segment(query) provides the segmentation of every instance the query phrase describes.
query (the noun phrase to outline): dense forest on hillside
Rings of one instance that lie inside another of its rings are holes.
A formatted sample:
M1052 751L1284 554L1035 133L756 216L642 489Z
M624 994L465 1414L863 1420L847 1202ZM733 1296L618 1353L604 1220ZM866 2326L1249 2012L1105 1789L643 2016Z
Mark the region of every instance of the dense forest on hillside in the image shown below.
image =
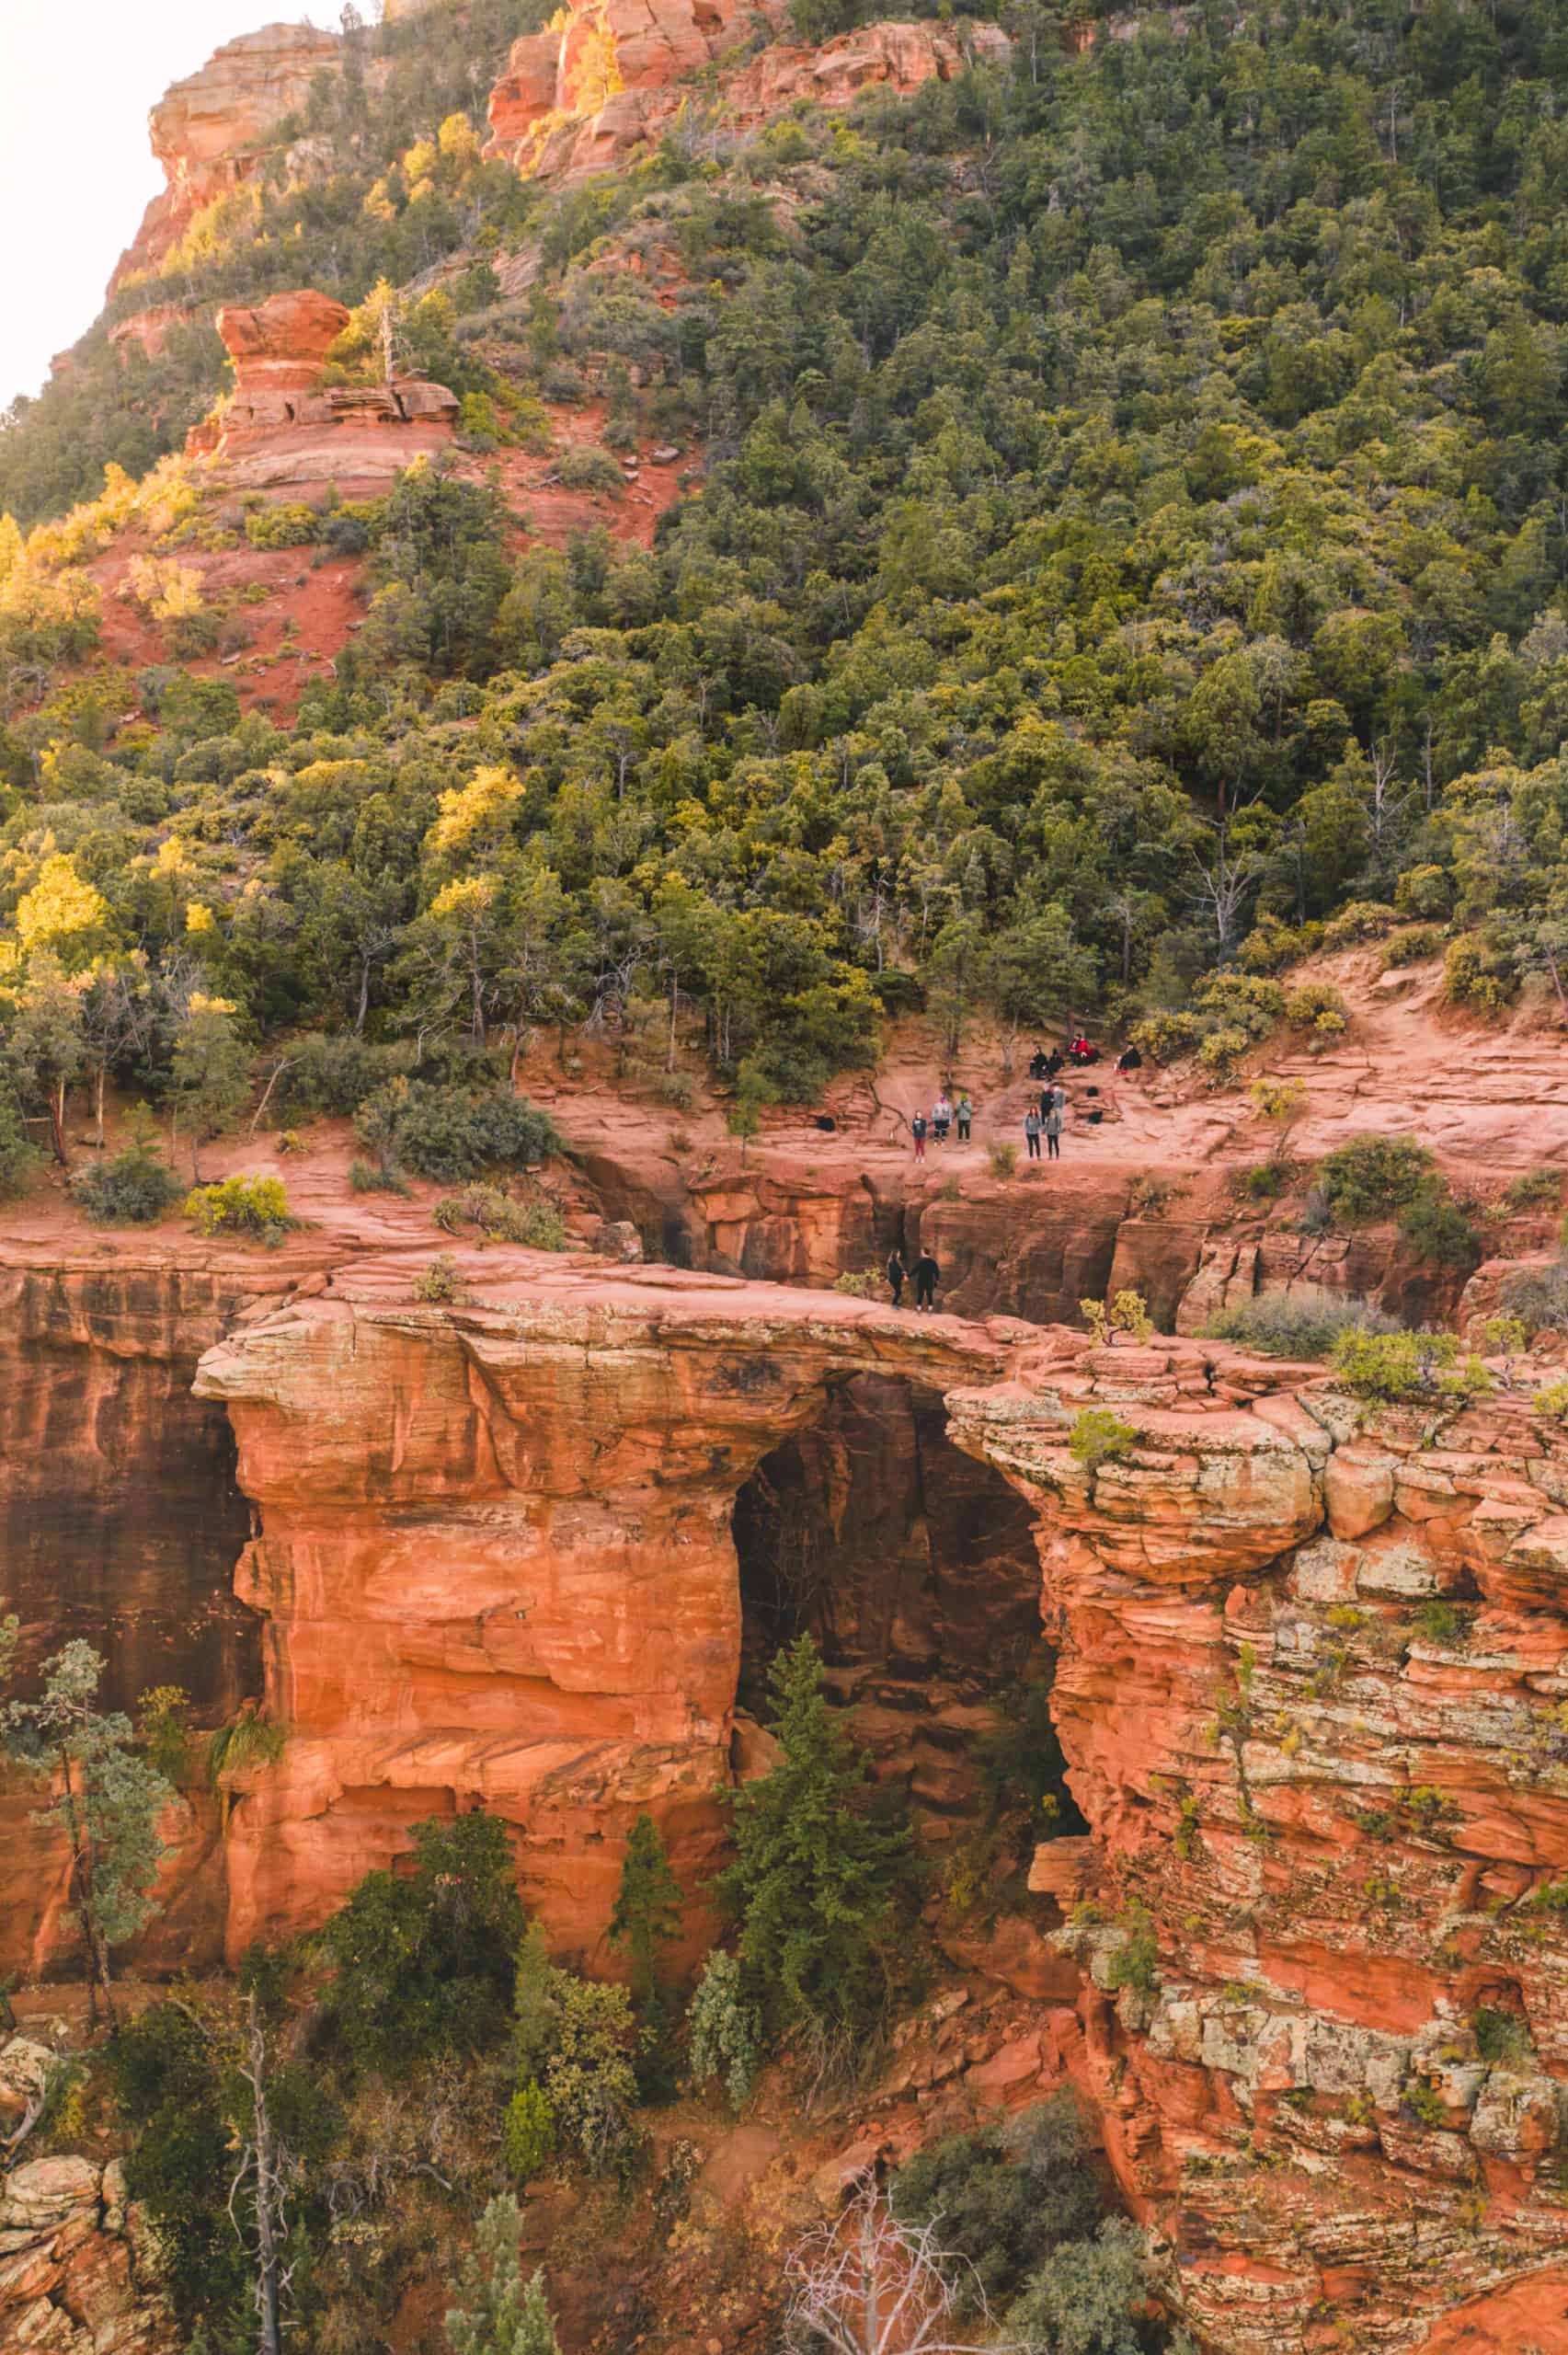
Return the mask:
M1275 978L1321 939L1387 933L1391 958L1446 953L1450 995L1483 1008L1555 981L1568 944L1568 481L1564 455L1568 26L1555 5L1202 6L1069 56L1052 7L1011 10L1014 62L830 119L802 109L742 140L694 106L655 157L615 178L551 193L476 158L483 85L518 17L498 3L398 29L421 67L391 77L360 132L347 77L312 115L360 155L340 176L228 199L132 303L313 281L350 296L455 257L452 284L407 311L421 362L459 374L478 444L546 428L548 407L603 396L612 447L649 431L706 451L706 478L647 552L598 531L564 552L515 541L498 493L423 467L383 500L306 516L300 533L366 555L366 626L286 728L172 661L132 678L94 664L94 599L76 565L136 504L124 485L72 522L0 539L0 888L7 914L10 1071L30 1107L96 1067L163 1096L196 1006L219 1005L239 1048L302 1028L357 1036L333 1064L344 1106L413 1055L447 1076L538 1023L658 1027L672 1002L701 1013L714 1063L753 1098L802 1097L873 1053L884 1016L925 1003L956 1048L977 1006L1029 1026L1077 1008L1220 1065L1280 1018L1333 1025L1340 1010ZM6 427L0 488L29 516L74 489L67 448L104 360ZM498 301L493 260L533 240L541 267L524 295ZM211 525L189 484L166 500L170 546ZM169 361L205 397L206 358ZM672 301L652 285L660 255L679 274Z

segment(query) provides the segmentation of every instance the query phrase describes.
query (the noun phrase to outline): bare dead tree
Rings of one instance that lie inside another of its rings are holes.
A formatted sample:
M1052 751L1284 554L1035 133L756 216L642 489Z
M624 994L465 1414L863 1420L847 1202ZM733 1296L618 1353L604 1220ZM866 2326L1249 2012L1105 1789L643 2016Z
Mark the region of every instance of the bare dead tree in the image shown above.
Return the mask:
M789 2294L784 2343L792 2350L828 2349L830 2355L1025 2355L1023 2347L991 2338L991 2319L978 2280L967 2262L942 2250L938 2219L919 2227L895 2218L872 2177L865 2176L839 2216L805 2236L785 2261ZM966 2336L965 2313L971 2314L981 2340Z

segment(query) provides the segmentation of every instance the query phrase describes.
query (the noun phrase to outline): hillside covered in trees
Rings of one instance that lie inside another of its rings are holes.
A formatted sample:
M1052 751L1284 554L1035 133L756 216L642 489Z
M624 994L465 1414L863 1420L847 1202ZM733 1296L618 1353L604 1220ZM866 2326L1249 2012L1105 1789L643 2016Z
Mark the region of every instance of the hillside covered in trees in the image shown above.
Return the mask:
M1399 955L1446 956L1449 995L1483 1008L1555 982L1568 928L1564 412L1568 29L1553 5L1203 6L1116 26L1076 51L1049 6L1006 10L1012 57L832 116L804 104L738 133L703 83L656 152L611 177L552 188L481 155L483 96L525 16L507 0L476 0L367 31L295 124L315 162L291 178L292 146L191 224L155 276L123 286L67 373L0 432L0 869L8 1082L29 1118L95 1069L161 1100L197 1001L239 1055L276 1034L353 1033L331 1087L345 1110L394 1064L449 1077L536 1024L653 1025L664 1007L699 1017L714 1067L753 1100L808 1098L833 1072L874 1060L885 1018L923 1004L956 1047L978 1007L1030 1027L1074 1011L1219 1065L1281 1017L1280 972L1320 940L1401 925ZM151 463L218 391L223 353L200 307L309 283L358 305L338 375L372 369L389 316L406 362L461 397L463 465L420 465L382 497L236 510L176 454L143 493L98 466ZM202 590L201 556L246 543L361 560L362 627L291 709L234 684L246 615ZM508 504L499 465L578 415L589 435L562 457L601 498L602 523L553 546ZM689 490L646 548L623 531L624 454L652 435L687 453ZM131 534L155 662L111 661L90 559ZM198 306L154 359L109 345L114 318L165 303ZM853 12L798 0L797 30L821 40Z

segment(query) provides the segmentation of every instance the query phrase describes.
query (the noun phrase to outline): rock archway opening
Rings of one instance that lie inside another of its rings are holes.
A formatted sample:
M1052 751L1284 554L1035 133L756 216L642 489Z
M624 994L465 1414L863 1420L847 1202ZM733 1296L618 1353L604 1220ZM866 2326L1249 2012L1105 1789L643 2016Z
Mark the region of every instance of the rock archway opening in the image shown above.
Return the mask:
M1048 1701L1056 1660L1041 1628L1039 1565L1028 1507L999 1473L953 1444L941 1396L898 1376L862 1373L830 1388L821 1415L767 1455L738 1494L733 1519L743 1616L739 1707L765 1719L768 1667L780 1648L808 1631L822 1653L829 1684L880 1780L904 1788L925 1839L938 1844L1006 1815L1027 1838L1087 1829L1067 1789Z

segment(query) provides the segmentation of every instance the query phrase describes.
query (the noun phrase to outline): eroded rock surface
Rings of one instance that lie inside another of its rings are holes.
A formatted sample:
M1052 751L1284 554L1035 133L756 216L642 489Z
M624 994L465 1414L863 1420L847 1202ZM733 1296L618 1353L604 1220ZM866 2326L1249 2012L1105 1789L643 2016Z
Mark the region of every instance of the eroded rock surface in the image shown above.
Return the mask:
M254 1326L202 1361L199 1394L226 1400L261 1530L243 1555L238 1591L268 1617L267 1692L271 1716L291 1729L283 1757L236 1809L229 1844L230 1944L322 1918L369 1868L402 1850L412 1821L481 1799L515 1827L523 1883L559 1947L593 1955L602 1940L629 1824L645 1806L659 1820L688 1886L710 1872L721 1826L715 1793L727 1780L742 1626L731 1518L737 1493L765 1453L821 1406L826 1384L887 1364L938 1390L971 1363L999 1367L1003 1345L954 1322L921 1327L856 1303L738 1285L564 1272L450 1313L376 1301L309 1301Z
M351 385L324 383L327 353L350 320L347 307L312 289L281 292L255 307L226 306L216 313L215 327L235 366L235 385L232 396L188 435L188 454L218 459L226 483L234 488L300 488L341 477L361 486L378 477L391 477L421 454L429 456L450 442L459 406L449 387L399 375L381 385Z
M317 75L339 71L344 47L338 36L297 21L268 25L222 46L198 72L173 85L149 113L149 132L153 152L165 174L166 188L147 207L135 240L117 266L109 290L111 295L131 277L155 270L201 208L242 183L265 154L279 125L306 103Z
M149 2253L135 2211L127 2200L123 2168L117 2160L105 2166L74 2154L25 2160L0 2177L0 2347L47 2351L47 2355L172 2355L179 2340L171 2317L152 2286ZM1 2076L20 2040L15 2039L0 2055Z
M804 100L829 110L845 109L864 88L877 85L908 95L931 79L952 79L972 55L1003 59L1011 46L997 27L979 24L959 31L926 23L883 22L864 26L814 47L777 40L737 70L720 73L715 92L694 99L691 75L750 41L759 28L781 28L786 12L773 0L761 9L738 6L734 0L571 0L563 25L518 40L489 100L490 155L504 156L529 176L566 180L609 167L658 139L685 106L709 104L726 127L743 131Z

